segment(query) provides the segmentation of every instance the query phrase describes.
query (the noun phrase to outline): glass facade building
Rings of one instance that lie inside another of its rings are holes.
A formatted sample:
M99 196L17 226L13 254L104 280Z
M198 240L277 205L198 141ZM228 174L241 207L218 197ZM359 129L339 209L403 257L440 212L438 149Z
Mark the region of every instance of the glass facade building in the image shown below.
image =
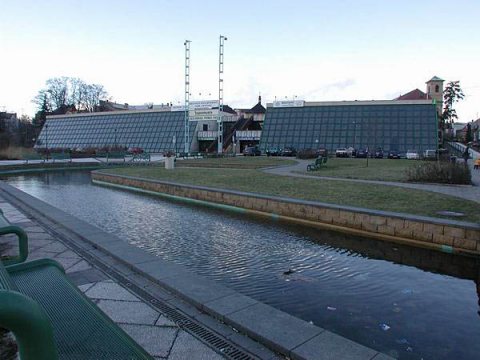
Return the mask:
M265 119L260 145L262 151L273 148L281 148L292 146L299 150L325 148L333 152L338 148L352 147L362 149L367 147L371 150L379 147L386 151L395 150L401 152L405 152L410 149L420 151L428 149L437 149L437 132L438 128L436 106L431 100L420 100L416 101L368 101L313 103L304 103L304 106L294 107L278 107L268 106Z
M110 146L117 146L130 148L137 147L141 148L148 152L155 153L171 150L181 153L184 149L184 112L159 111L111 112L53 116L48 117L37 141L35 148L64 149L76 149L99 148ZM190 136L190 143L193 136L196 124L191 122L189 126Z

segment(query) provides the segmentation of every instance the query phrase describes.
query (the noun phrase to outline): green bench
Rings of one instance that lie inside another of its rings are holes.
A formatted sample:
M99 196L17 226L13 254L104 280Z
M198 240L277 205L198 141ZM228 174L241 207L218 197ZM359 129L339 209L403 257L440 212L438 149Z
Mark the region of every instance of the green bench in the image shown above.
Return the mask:
M19 255L15 257L10 257L1 259L5 265L10 265L18 263L23 262L27 259L28 253L28 239L27 235L25 231L19 227L11 224L5 217L1 209L0 210L0 236L3 235L12 234L16 235L18 239Z
M70 153L51 153L50 156L54 163L57 160L62 161L66 161L71 162L72 160Z
M315 171L320 169L323 164L324 166L327 162L328 158L326 157L318 157L315 161L315 163L310 163L312 164L307 165L307 171Z
M132 339L69 281L61 265L53 260L43 259L22 263L23 259L21 255L16 261L4 262L0 261L0 327L10 330L15 335L21 360L90 359L152 359L152 357ZM0 228L8 233L9 224ZM8 223L2 214L1 220ZM23 238L24 243L29 241Z
M34 153L36 154L29 154L24 156L23 159L24 160L27 165L29 161L38 161L45 162L45 158L42 155L38 154Z

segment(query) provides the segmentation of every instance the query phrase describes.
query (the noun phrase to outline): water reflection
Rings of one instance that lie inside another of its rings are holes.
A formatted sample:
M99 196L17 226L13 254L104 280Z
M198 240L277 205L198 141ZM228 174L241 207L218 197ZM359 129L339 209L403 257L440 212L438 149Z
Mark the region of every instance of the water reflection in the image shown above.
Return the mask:
M245 294L378 350L403 359L475 359L480 352L479 298L479 264L478 260L337 233L279 223L255 217L241 216L201 207L163 201L157 198L91 185L88 173L76 172L64 172L12 178L7 181L33 195L161 257L186 266L193 271L216 280Z

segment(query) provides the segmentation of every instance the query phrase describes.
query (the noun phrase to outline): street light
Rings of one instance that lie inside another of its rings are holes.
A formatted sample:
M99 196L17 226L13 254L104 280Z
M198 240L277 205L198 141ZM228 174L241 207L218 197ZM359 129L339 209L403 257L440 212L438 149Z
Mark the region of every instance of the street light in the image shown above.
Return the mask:
M356 138L356 121L353 121L354 130L354 134L353 147L355 150Z

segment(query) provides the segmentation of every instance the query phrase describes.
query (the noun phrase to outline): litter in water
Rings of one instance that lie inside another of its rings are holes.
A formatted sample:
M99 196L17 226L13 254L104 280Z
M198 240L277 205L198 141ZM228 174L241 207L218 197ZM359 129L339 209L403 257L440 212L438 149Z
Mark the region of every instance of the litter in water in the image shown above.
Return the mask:
M386 324L380 324L380 328L384 331L388 331L390 328L391 327Z
M336 311L336 308L335 307L327 306L327 310L332 311Z

